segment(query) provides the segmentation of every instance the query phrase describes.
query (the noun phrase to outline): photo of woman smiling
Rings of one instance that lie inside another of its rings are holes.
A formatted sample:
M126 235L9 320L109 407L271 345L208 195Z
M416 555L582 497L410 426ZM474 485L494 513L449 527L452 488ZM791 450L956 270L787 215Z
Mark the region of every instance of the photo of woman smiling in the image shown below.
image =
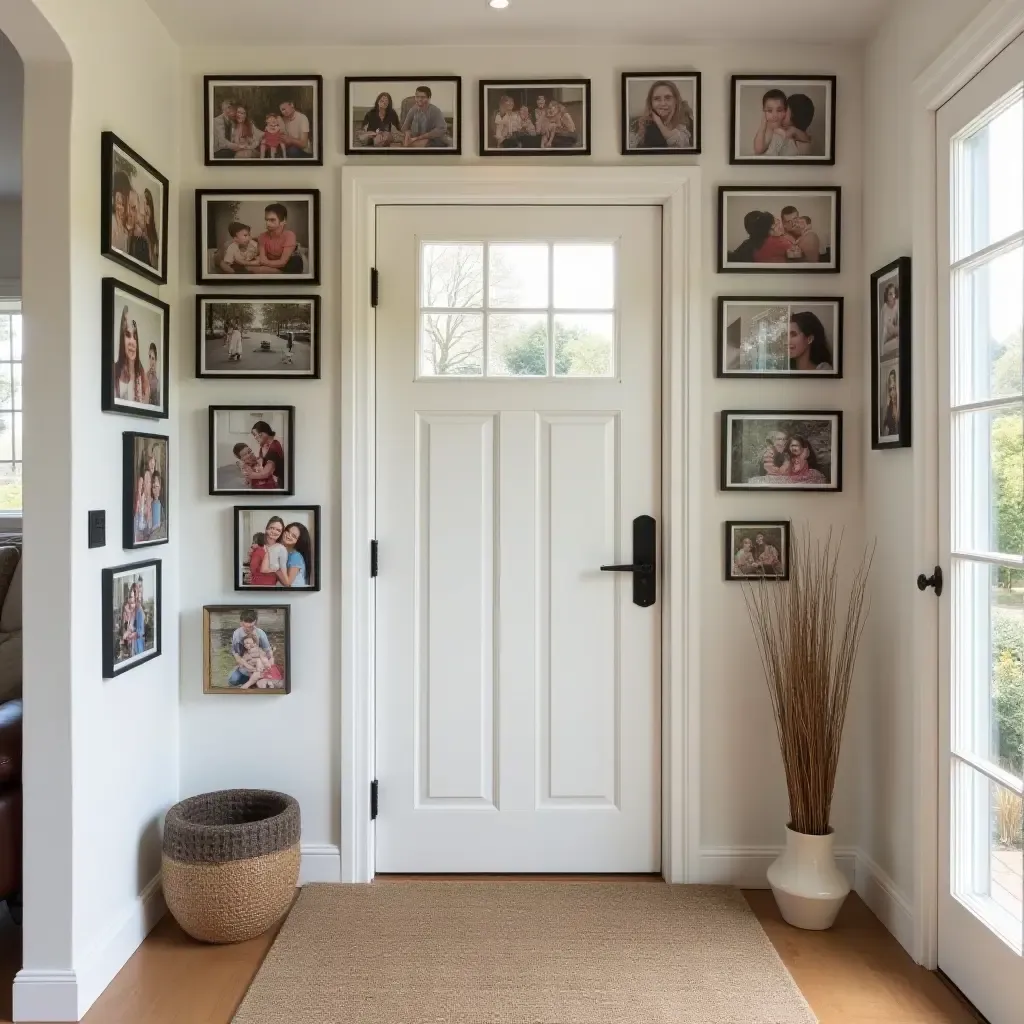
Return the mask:
M319 506L285 506L273 508L254 506L235 506L235 590L261 589L266 590L319 590Z
M700 153L700 73L674 72L662 74L637 74L627 73L622 76L622 155L640 153L663 154Z
M164 303L113 278L104 278L103 283L103 354L102 409L112 411L161 419L167 416L167 388L161 385L165 382L169 345L169 307Z

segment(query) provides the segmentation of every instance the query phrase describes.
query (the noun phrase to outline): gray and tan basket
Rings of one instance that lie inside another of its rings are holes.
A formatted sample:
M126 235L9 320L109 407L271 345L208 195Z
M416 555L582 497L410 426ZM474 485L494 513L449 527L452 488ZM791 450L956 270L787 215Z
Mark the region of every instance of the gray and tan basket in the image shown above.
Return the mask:
M162 863L163 889L167 906L184 931L198 940L214 943L240 942L263 933L287 912L296 893L300 860L300 810L295 798L274 791L241 789L212 792L181 801L168 811L164 825Z

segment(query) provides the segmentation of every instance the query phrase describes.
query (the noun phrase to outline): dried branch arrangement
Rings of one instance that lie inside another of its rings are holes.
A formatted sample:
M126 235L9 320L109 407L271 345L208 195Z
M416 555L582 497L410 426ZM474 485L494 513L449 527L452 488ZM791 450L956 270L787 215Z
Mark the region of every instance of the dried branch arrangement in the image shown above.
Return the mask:
M845 622L840 627L838 604L840 585L839 559L842 541L833 542L831 530L824 541L814 539L807 530L791 546L791 578L788 584L763 580L744 583L744 596L769 688L784 766L791 814L790 829L809 835L827 835L832 799L855 662L868 614L867 584L875 549L865 550L849 590Z

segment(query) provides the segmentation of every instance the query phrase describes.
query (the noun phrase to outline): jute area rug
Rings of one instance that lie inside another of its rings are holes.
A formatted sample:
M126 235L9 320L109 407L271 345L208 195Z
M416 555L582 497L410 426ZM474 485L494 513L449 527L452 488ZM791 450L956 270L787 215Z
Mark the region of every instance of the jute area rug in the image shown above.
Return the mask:
M739 890L721 887L672 886L652 883L398 881L366 886L305 885L234 1018L234 1024L688 1024L809 1024L816 1020Z

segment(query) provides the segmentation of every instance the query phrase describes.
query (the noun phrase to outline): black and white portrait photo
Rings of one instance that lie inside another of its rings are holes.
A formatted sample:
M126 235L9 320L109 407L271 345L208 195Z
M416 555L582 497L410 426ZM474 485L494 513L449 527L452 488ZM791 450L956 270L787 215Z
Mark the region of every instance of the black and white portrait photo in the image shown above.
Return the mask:
M832 76L769 76L737 75L732 78L731 114L732 132L731 164L814 164L830 165L835 163L835 140L836 78Z
M909 447L911 438L911 262L909 257L902 257L871 275L871 340L873 373L872 382L873 410L872 447L877 450Z
M200 294L197 298L196 377L224 377L242 379L261 379L318 378L320 354L319 295L297 295L267 296L258 298L241 295L212 296Z
M644 153L658 155L700 154L700 99L701 77L698 72L668 72L664 73L623 73L622 78L622 155Z
M842 412L754 412L722 411L721 416L721 490L743 490L768 487L797 491L840 491L842 487Z
M843 298L723 297L718 299L718 377L799 377L836 378L842 376L842 344Z
M157 283L166 283L169 194L168 180L112 132L102 133L101 166L101 251L103 255Z
M197 282L202 283L224 283L239 286L265 285L269 283L319 283L319 190L232 190L216 189L196 191Z
M106 411L153 418L168 417L170 310L167 304L113 278L104 278L102 284L102 380L101 408Z
M796 189L785 186L743 187L722 186L719 190L719 270L723 272L803 273L839 272L840 266L841 189L837 187L812 187Z
M725 541L726 547L725 580L732 581L761 578L782 581L788 580L790 573L790 525L788 521L730 521L725 523Z
M205 77L205 161L207 165L226 163L256 163L260 162L322 164L322 77L288 75L248 76L214 75Z
M480 155L588 155L590 151L590 79L567 79L563 80L480 81Z
M461 154L461 77L394 76L389 77L349 77L345 79L345 100L346 118L345 153L350 154L404 153L409 154Z
M294 406L209 406L209 443L210 495L290 495L294 493Z

